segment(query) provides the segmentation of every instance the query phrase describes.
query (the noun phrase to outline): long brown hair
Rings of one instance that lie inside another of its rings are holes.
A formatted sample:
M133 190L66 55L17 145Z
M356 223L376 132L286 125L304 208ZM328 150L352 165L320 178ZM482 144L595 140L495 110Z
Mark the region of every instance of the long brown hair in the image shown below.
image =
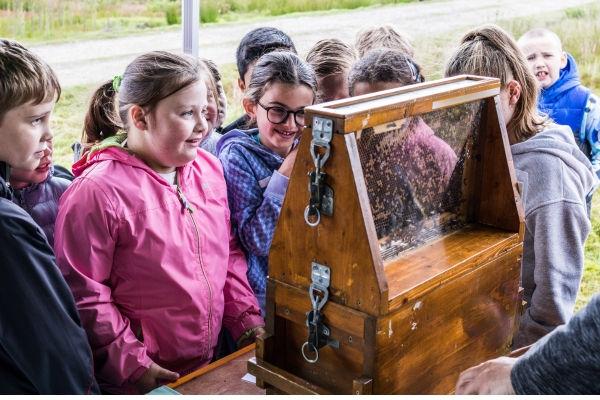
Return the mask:
M539 127L549 123L539 112L537 108L537 101L539 89L534 76L530 70L526 60L513 38L499 26L492 24L485 24L468 32L464 35L458 48L446 63L445 73L446 77L464 74L471 74L499 78L502 88L505 88L511 78L518 82L522 88L520 98L515 106L515 111L510 121L507 121L507 129L513 130L517 142L522 142L533 136L539 131Z
M128 117L129 111L133 105L138 105L145 109L145 114L151 116L154 109L161 100L175 93L204 78L202 74L206 72L206 68L198 58L190 55L172 53L161 51L156 51L139 56L128 65L120 80L120 83L110 80L101 85L92 96L84 124L82 142L87 148L119 132L127 132L129 122Z

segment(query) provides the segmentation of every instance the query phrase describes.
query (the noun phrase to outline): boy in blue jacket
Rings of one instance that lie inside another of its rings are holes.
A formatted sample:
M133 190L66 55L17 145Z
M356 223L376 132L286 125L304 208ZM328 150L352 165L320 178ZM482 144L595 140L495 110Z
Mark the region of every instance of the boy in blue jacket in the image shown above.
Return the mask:
M0 39L0 139L0 378L0 394L100 394L94 378L92 355L85 332L82 328L73 296L56 265L54 253L41 229L24 210L11 201L13 190L9 183L10 167L33 172L38 167L47 150L47 142L54 137L49 127L50 114L60 94L58 79L48 65L18 43L10 40Z
M571 126L577 145L591 160L594 172L600 177L600 143L598 139L598 133L600 129L600 99L580 82L576 62L570 54L563 51L560 39L554 32L541 28L526 32L518 41L518 45L526 57L533 72L541 86L541 92L538 103L538 108L549 115L556 123Z

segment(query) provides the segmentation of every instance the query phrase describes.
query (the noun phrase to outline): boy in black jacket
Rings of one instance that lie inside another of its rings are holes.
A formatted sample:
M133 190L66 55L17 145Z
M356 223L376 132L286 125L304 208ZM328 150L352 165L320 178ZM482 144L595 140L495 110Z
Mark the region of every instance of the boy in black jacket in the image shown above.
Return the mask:
M43 233L27 213L11 201L12 191L8 183L10 167L26 170L34 170L43 156L47 143L53 136L49 126L50 114L60 95L58 79L48 65L17 42L0 38L0 143L0 383L0 394L100 394L94 378L92 356L85 332L80 325L79 315L72 295L55 263L55 256Z

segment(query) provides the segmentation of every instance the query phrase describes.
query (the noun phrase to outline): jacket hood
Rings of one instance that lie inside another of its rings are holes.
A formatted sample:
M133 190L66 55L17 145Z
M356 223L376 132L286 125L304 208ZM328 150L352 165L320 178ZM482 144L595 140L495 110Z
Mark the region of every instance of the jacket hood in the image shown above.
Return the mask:
M45 179L40 183L34 183L21 189L17 190L13 190L13 197L20 199L27 197L30 204L38 204L44 193L43 187L53 178L54 172L54 164L50 163L50 168Z
M589 193L597 188L600 184L600 182L592 169L590 161L580 149L576 145L573 134L567 126L559 125L551 125L550 127L532 137L524 142L519 143L511 146L511 151L514 157L522 155L533 156L538 153L544 153L558 158L563 161L566 166L580 177L584 190Z
M11 200L13 196L12 197L12 192L10 187L4 179L0 175L0 198L5 198L9 200ZM4 168L5 164L4 162L0 162L0 168Z
M232 146L240 146L255 153L270 166L275 169L278 169L284 159L265 146L257 142L252 136L258 134L258 129L253 129L245 131L237 130L234 129L223 136L218 142L216 146L217 155L229 152ZM295 146L298 141L296 140L293 146Z
M559 79L549 88L542 90L542 95L544 98L546 103L552 103L563 93L574 87L581 85L579 77L577 65L573 57L567 52L567 63L565 67L561 69Z
M126 139L126 135L117 135L106 139L97 146L94 146L90 151L86 153L73 165L72 169L73 173L76 178L85 173L85 171L102 162L111 161L121 163L135 168L139 168L145 170L159 182L162 184L170 187L169 183L147 165L138 157L120 144ZM177 168L179 185L184 186L189 179L190 172L189 163L181 167Z

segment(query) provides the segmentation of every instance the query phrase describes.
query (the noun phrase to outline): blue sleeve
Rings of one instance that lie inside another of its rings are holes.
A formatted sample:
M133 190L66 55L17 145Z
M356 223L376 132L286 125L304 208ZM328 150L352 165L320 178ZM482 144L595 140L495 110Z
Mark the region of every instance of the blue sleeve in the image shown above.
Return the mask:
M0 386L0 393L18 394L32 392L42 394L99 394L99 389L94 379L92 355L85 332L82 328L73 296L56 265L54 253L37 225L22 210L7 210L5 206L0 221L1 264L0 299L2 306L0 313L0 378L3 382Z
M247 251L257 256L268 256L274 233L289 179L278 172L274 171L268 182L264 194L258 179L250 164L243 154L232 151L220 155L226 181L233 224L237 230L241 243Z
M591 149L591 161L593 170L600 178L600 144L598 136L600 129L600 100L597 95L591 94L587 101L582 124L584 130L584 134L586 139L590 145Z

